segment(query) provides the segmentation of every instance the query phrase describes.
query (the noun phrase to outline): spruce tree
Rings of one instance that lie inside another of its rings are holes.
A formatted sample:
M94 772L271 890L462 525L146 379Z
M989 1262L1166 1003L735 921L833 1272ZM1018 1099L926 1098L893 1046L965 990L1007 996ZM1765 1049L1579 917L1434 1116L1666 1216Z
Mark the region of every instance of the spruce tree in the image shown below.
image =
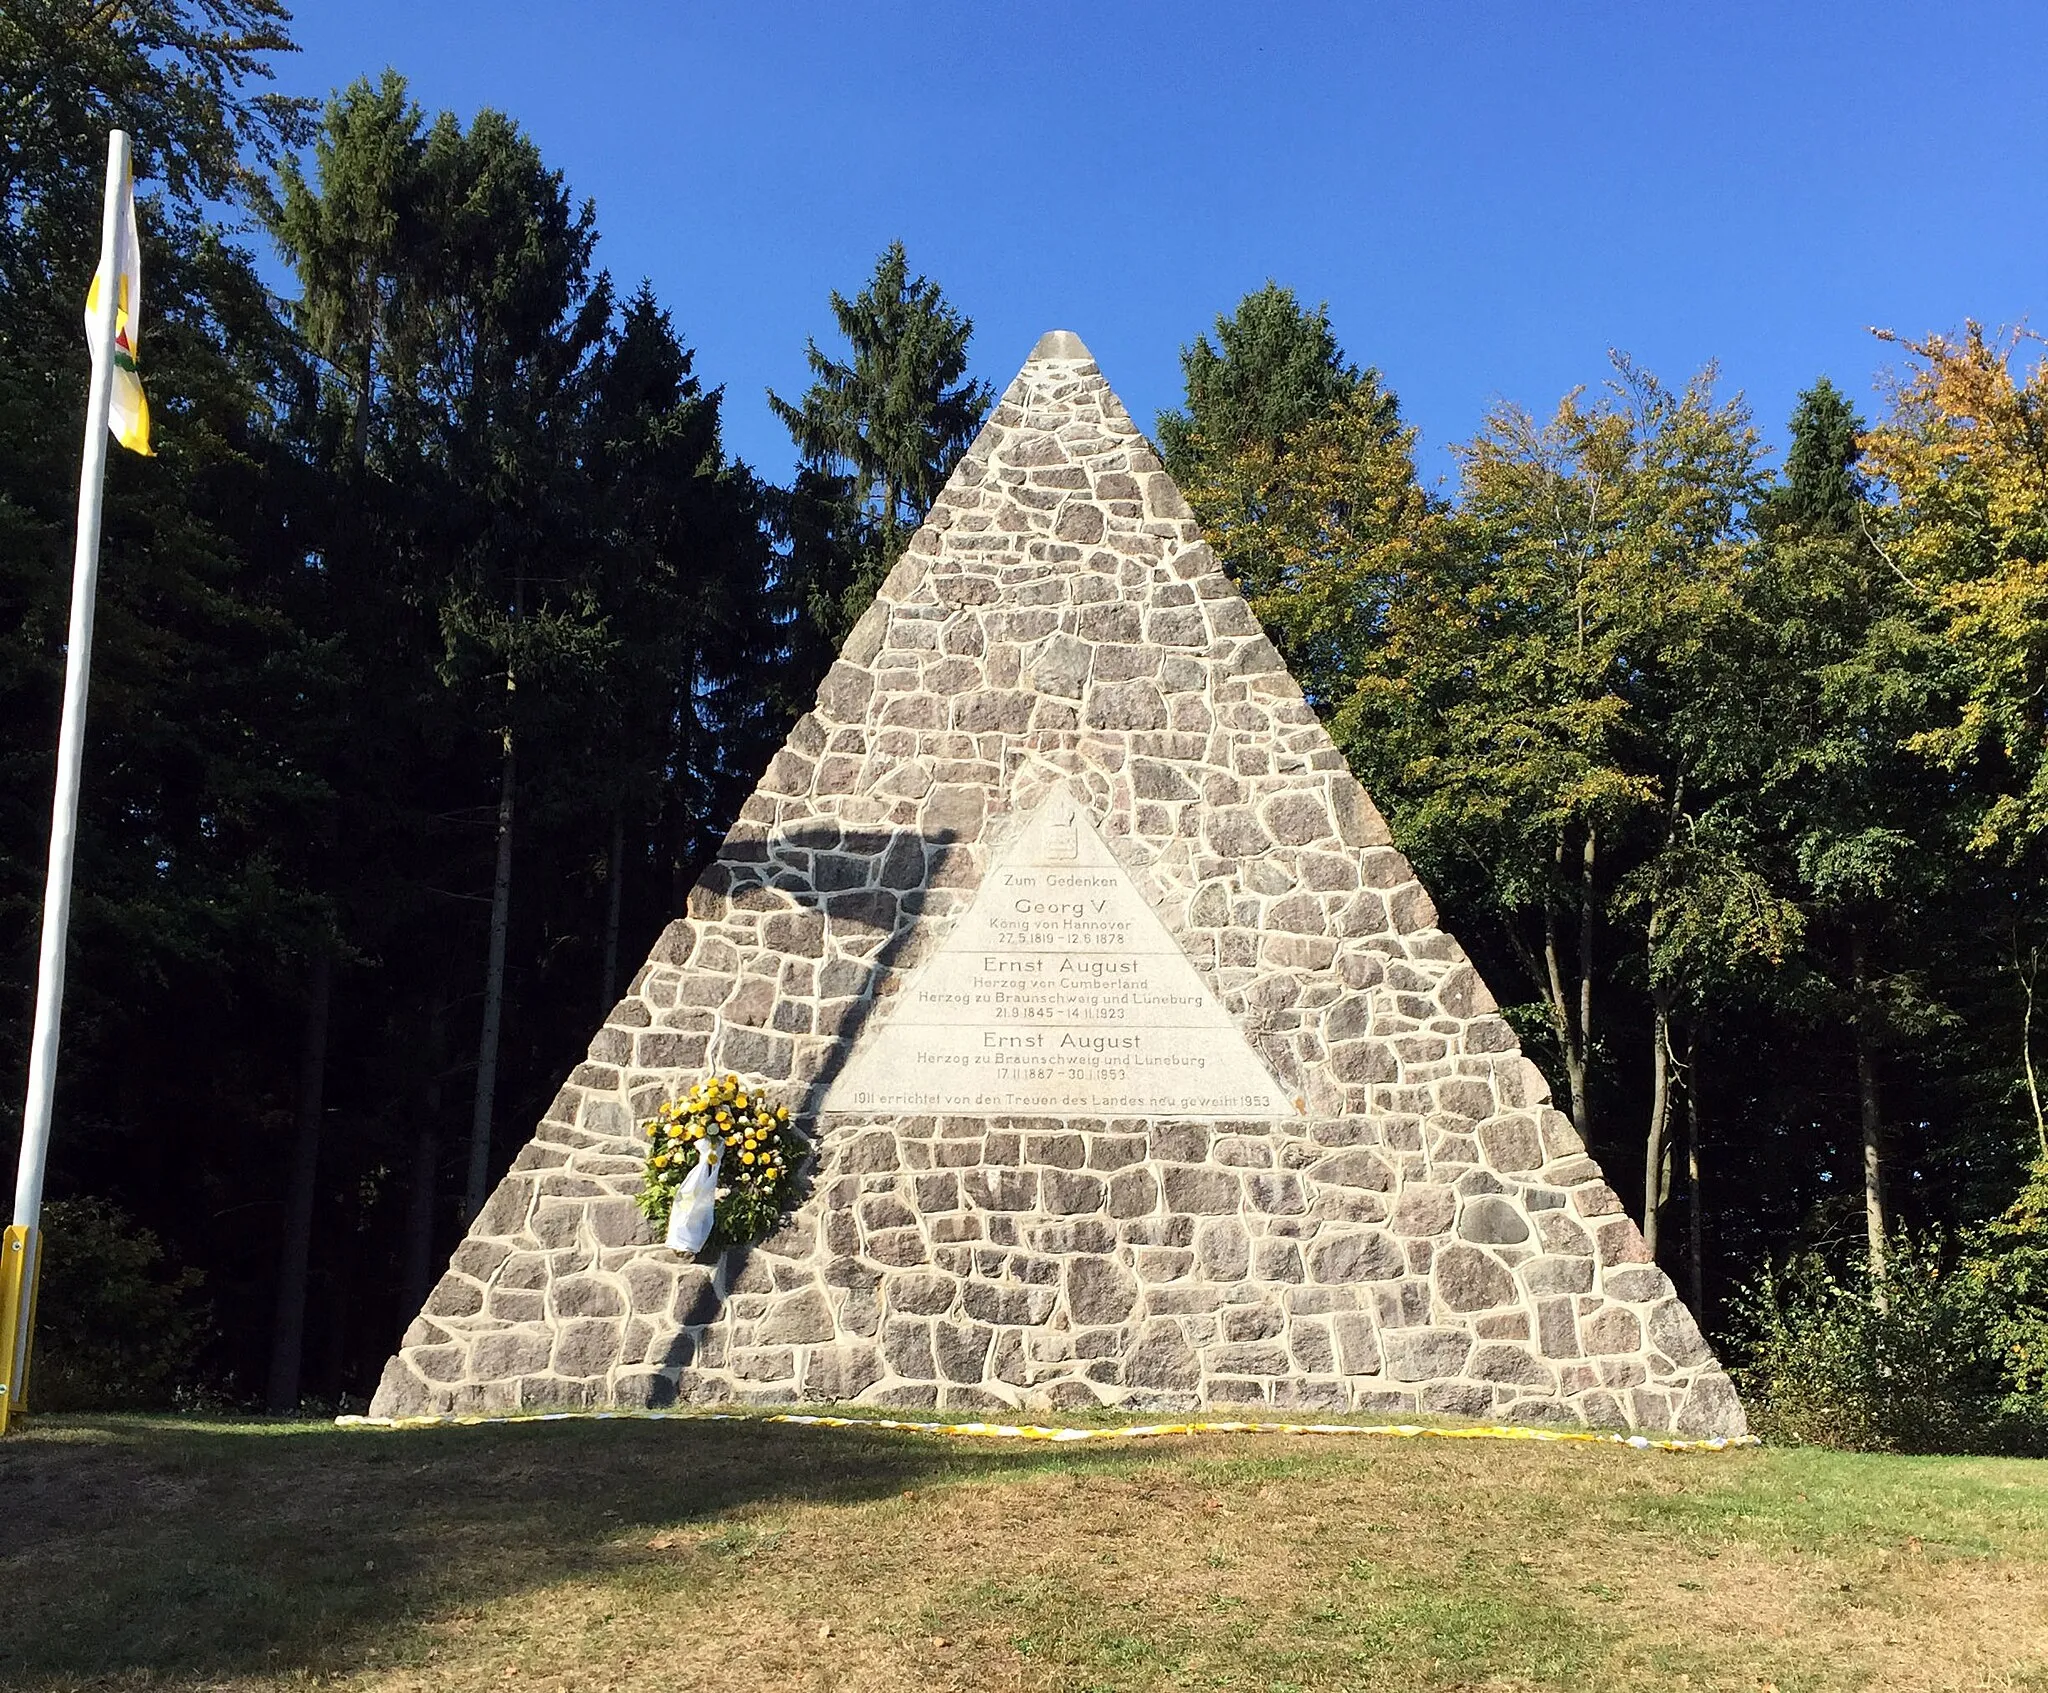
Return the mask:
M1755 520L1759 531L1768 534L1791 529L1806 537L1843 536L1857 532L1868 490L1856 467L1861 454L1858 439L1865 426L1849 400L1824 375L1800 395L1791 419L1784 481L1759 502Z
M1419 487L1414 468L1415 432L1402 423L1397 400L1375 370L1350 363L1335 339L1324 307L1304 309L1291 291L1271 281L1215 321L1215 343L1203 335L1182 351L1186 409L1161 413L1156 421L1163 459L1183 490L1223 564L1247 596L1312 698L1333 710L1360 675L1360 655L1382 617L1385 572L1406 568L1405 555L1418 545L1431 545L1441 506Z
M591 261L595 221L512 122L487 110L466 127L445 113L429 124L394 73L357 83L328 104L308 176L287 163L266 221L302 285L294 316L324 372L305 430L309 453L332 490L319 543L323 578L333 586L334 635L359 687L350 732L328 750L338 803L325 829L349 927L328 950L355 950L391 966L436 932L413 969L394 972L409 1020L439 1031L457 1004L479 1005L465 1209L476 1209L490 1178L512 931L513 851L519 796L551 773L544 749L604 649L603 614L593 582L583 416L612 301ZM394 1039L377 1070L409 1093L415 1144L397 1153L419 1183L438 1183L440 1125L420 1105L442 1094L449 1056ZM466 925L480 880L488 891L480 996L449 970L448 925ZM299 1282L286 1264L271 1379L274 1404L293 1398ZM295 1158L287 1241L304 1233L319 1113L309 1107ZM417 1267L436 1207L423 1198L410 1207L408 1261ZM480 864L474 850L487 816L492 853Z
M1347 360L1329 324L1326 305L1305 309L1292 291L1271 280L1261 289L1244 297L1232 314L1215 319L1215 343L1201 335L1181 353L1187 401L1184 410L1160 412L1155 425L1165 466L1183 486L1211 480L1221 463L1253 451L1278 458L1298 432L1341 401L1366 397L1371 424L1389 433L1398 426L1398 408L1376 369L1362 369Z
M966 378L972 322L948 303L936 282L911 274L903 242L895 241L882 254L866 287L851 300L833 290L829 304L852 357L833 359L812 340L806 346L813 382L796 404L769 392L770 406L793 435L803 466L784 504L781 524L798 586L825 648L834 650L870 600L976 433L994 395L988 385Z

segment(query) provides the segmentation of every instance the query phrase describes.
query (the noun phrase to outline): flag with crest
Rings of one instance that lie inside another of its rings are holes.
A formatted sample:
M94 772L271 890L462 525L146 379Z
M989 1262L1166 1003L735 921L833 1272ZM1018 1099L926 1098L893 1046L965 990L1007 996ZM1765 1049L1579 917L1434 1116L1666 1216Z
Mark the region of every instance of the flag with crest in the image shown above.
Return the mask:
M140 250L131 171L123 175L112 269L117 298L112 357L114 366L109 417L109 430L121 445L142 455L150 455L150 413L140 378L138 362L141 282ZM96 362L103 352L93 341L102 297L100 291L109 281L104 269L92 280L85 311L88 342Z

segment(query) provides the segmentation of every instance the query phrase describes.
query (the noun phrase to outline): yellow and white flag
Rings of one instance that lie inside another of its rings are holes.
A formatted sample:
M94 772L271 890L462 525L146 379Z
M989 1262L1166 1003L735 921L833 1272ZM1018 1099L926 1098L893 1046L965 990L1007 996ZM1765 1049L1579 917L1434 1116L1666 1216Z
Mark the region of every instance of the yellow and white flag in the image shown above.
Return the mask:
M136 453L150 455L150 416L138 369L141 281L140 250L131 171L123 174L113 267L118 284L109 429L120 444ZM85 316L88 343L96 363L103 350L93 343L101 298L100 290L107 280L104 268L93 280L86 305Z

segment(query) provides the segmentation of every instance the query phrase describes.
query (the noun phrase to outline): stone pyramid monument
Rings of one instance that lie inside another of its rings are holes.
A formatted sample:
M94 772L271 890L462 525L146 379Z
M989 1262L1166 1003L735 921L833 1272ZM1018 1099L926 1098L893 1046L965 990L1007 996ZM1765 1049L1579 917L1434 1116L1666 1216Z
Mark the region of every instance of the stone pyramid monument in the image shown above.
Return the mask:
M379 1416L539 1407L841 1400L950 1410L1209 1407L1431 1413L1733 1436L1745 1421L1728 1379L1465 956L1079 339L1052 332L1014 380L693 891L478 1218L385 1372L371 1409ZM695 1263L657 1245L636 1212L644 1116L712 1069L763 1084L805 1118L818 1148L811 1194L776 1235Z

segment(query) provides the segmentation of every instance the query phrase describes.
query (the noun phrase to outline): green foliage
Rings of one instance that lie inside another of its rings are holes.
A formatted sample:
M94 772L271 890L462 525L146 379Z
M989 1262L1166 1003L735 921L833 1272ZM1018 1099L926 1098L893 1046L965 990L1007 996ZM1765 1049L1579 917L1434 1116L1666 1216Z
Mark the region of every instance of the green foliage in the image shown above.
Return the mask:
M1759 531L1769 534L1789 528L1808 536L1844 537L1859 530L1869 490L1857 467L1864 421L1825 375L1801 395L1790 422L1790 436L1783 481L1759 499L1755 519Z
M12 0L0 17L0 107L8 116L0 137L0 227L18 234L31 225L46 240L90 213L84 227L96 238L108 129L129 130L137 179L154 179L181 208L236 199L250 172L303 138L309 101L250 88L271 78L271 55L294 51L288 34L289 12L279 0L133 0L116 8L79 0Z
M1994 1313L1991 1337L2003 1379L2005 1414L2048 1430L2048 1154L2035 1164L2018 1198L2006 1211L1983 1227L1974 1238L1966 1270Z
M578 206L532 142L505 116L486 109L466 129L447 112L428 125L393 72L375 87L360 81L330 102L315 148L316 180L287 165L267 222L303 288L296 315L328 371L329 407L348 446L336 468L354 479L417 537L403 590L434 610L443 646L439 673L452 686L498 681L485 710L489 726L597 662L606 638L577 541L582 413L613 308L608 283L591 272L596 217L589 203ZM527 682L527 698L508 700L507 673ZM336 539L362 545L364 524ZM536 555L555 561L545 573L528 569Z
M823 644L835 651L926 514L979 427L994 395L986 384L965 379L972 322L947 302L937 283L911 274L903 243L886 247L867 286L851 300L833 290L829 304L852 357L836 360L808 340L806 357L814 380L797 403L769 393L770 406L792 434L804 467L782 513L782 528L805 602Z
M2048 1421L2011 1414L1997 1341L2003 1314L1979 1278L1928 1239L1900 1235L1889 1246L1886 1273L1875 1283L1863 1262L1838 1272L1817 1253L1801 1254L1783 1268L1765 1268L1744 1291L1735 1309L1743 1361L1735 1371L1754 1429L1768 1440L1855 1450L1935 1453L1998 1450L2048 1450Z
M1479 824L1496 837L1517 834L1521 885L1540 888L1558 830L1617 831L1656 802L1667 785L1657 752L1658 719L1674 690L1659 689L1726 615L1734 522L1754 486L1756 439L1740 403L1715 404L1709 371L1676 392L1623 361L1605 392L1590 400L1574 393L1544 425L1510 406L1497 409L1475 440L1459 449L1464 479L1460 559L1447 579L1418 584L1402 629L1410 632L1404 672L1381 678L1345 727L1356 743L1372 725L1394 728L1403 761L1389 787L1420 800L1422 831ZM1393 683L1414 685L1444 720L1402 710Z
M1414 470L1415 431L1401 424L1397 400L1375 371L1350 365L1335 341L1324 306L1305 310L1291 291L1271 282L1215 323L1216 342L1202 336L1182 352L1187 409L1162 412L1156 421L1163 459L1188 498L1217 554L1253 604L1311 699L1333 710L1358 684L1360 661L1386 638L1387 601L1403 580L1432 569L1444 546L1442 507L1421 489Z
M1447 513L1421 489L1414 470L1415 432L1401 425L1392 399L1370 375L1297 427L1279 449L1257 440L1230 454L1199 452L1184 490L1210 538L1312 700L1328 705L1344 701L1359 687L1362 670L1387 637L1390 604L1406 582L1436 567L1448 543ZM1187 438L1197 446L1205 439L1198 431Z
M1892 393L1891 414L1865 438L1866 468L1894 496L1875 514L1874 543L1912 601L1894 642L1893 665L1919 689L1923 714L1906 740L1909 748L1936 768L1966 781L1957 807L1971 824L1966 839L1972 850L2040 872L2039 854L2048 837L2048 725L2039 706L2048 684L2048 376L2048 357L2016 374L2013 361L2028 338L2017 335L1998 345L1973 322L1960 342L1937 335L1905 346L1914 363Z
M598 573L593 586L607 613L602 667L577 709L591 749L586 771L602 785L601 801L658 820L672 890L721 837L730 812L764 765L793 710L783 586L776 581L765 528L770 495L745 466L727 459L721 437L721 395L704 389L668 315L644 283L626 303L596 374L585 434Z
M43 1412L91 1409L153 1409L170 1404L176 1391L198 1375L200 1350L209 1337L210 1315L198 1292L205 1278L198 1269L172 1267L157 1236L110 1202L92 1198L47 1203L41 1221L44 1243L32 1380L32 1409Z
M1182 351L1187 408L1160 413L1156 426L1163 462L1183 488L1209 479L1224 462L1248 452L1278 459L1298 432L1347 399L1363 402L1369 425L1389 434L1397 428L1397 409L1375 370L1362 370L1347 361L1329 325L1326 305L1305 309L1291 290L1269 280L1263 289L1245 296L1233 314L1216 317L1214 344L1204 335Z
M1784 879L1812 920L1809 992L1832 998L1834 1014L1898 1042L1939 1018L1922 985L1901 966L1926 926L1922 902L1935 893L1941 859L1927 850L1947 810L1905 745L1924 702L1899 678L1893 657L1909 598L1868 540L1869 488L1859 468L1861 419L1825 379L1803 395L1793 418L1786 480L1761 501L1748 595L1768 639L1757 650L1757 676L1777 724L1769 757L1760 766L1752 814L1783 844Z
M290 963L323 918L302 851L324 787L305 750L309 727L339 713L332 666L301 620L304 552L284 519L307 487L278 423L309 372L230 223L248 171L301 133L296 105L255 92L284 43L278 6L243 2L102 7L31 2L0 15L5 210L0 219L0 1000L0 1070L22 1074L41 900L88 362L78 314L96 254L109 121L134 131L147 294L149 390L157 425L157 456L109 463L51 1191L102 1190L161 1236L170 1258L216 1270L233 1255L206 1237L205 1219L268 1196L273 1101L289 1082L261 1010L286 994ZM241 1317L247 1270L208 1281L224 1324ZM107 1344L147 1349L147 1327Z
M2003 686L1956 645L1979 626L1936 606L1905 564L1901 510L1879 506L1887 476L1939 519L1927 548L1986 579L1986 539L2027 558L2037 449L2024 424L2035 403L1980 346L1929 348L1872 466L1855 409L1825 378L1800 398L1783 478L1771 479L1743 404L1716 397L1711 370L1674 389L1621 357L1604 388L1570 394L1546 420L1503 405L1457 453L1463 481L1455 504L1430 499L1413 477L1414 438L1376 377L1347 360L1322 313L1269 284L1186 351L1186 409L1160 416L1161 445L1206 530L1491 984L1530 1051L1559 1072L1561 1097L1624 1192L1642 1169L1646 1209L1662 1209L1682 1167L1703 1298L1804 1232L1834 1229L1864 1187L1866 1133L1875 1137L1878 1194L1915 1222L1963 1231L2010 1202L2020 1147L2039 1124L2027 1029L2043 936L2034 876L1964 853L1987 814L1983 782L1960 783L1928 734L1968 686ZM2005 564L2008 651L2025 647L2020 566ZM2014 703L2031 671L2022 657L2008 671Z
M1568 395L1546 423L1512 407L1497 407L1477 438L1459 448L1464 494L1443 541L1390 580L1383 612L1353 661L1355 688L1332 712L1332 729L1428 879L1479 907L1529 992L1544 1002L1581 1133L1597 1136L1592 1091L1604 1011L1592 989L1614 970L1613 955L1645 956L1662 985L1740 969L1742 957L1781 950L1793 919L1741 860L1742 822L1720 811L1747 780L1754 732L1730 683L1743 642L1738 518L1756 486L1756 437L1739 402L1716 402L1709 371L1676 391L1622 359L1604 392Z

